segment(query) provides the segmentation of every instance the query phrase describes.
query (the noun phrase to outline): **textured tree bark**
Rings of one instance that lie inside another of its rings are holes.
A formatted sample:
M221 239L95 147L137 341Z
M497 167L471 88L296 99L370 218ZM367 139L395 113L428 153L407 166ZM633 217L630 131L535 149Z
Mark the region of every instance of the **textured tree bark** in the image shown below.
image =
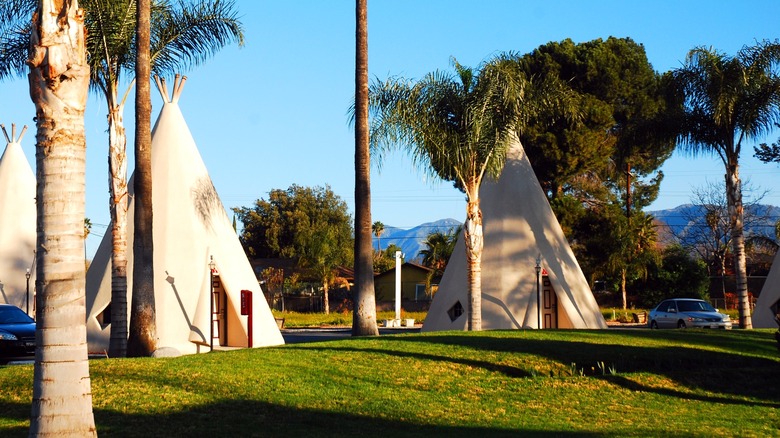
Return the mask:
M370 163L368 113L368 50L367 27L367 0L356 0L356 60L355 83L356 91L355 114L355 279L352 336L365 336L378 335L376 316L376 308L373 273L372 244L371 240L372 230L370 203Z
M469 309L467 327L468 331L482 331L481 318L482 314L481 307L481 258L484 240L482 215L478 198L475 200L470 199L467 205L467 217L464 227L464 234L468 269L467 274L469 305Z
M744 230L744 212L742 198L741 182L739 178L738 167L735 163L728 166L728 172L726 176L727 200L732 233L732 241L734 257L734 264L736 287L736 291L739 302L739 327L745 329L752 329L752 321L747 281Z
M138 0L137 5L137 20L136 103L135 149L136 165L134 179L134 237L133 248L134 254L132 302L127 356L149 356L156 348L157 337L156 330L156 311L154 291L153 248L153 229L151 157L151 106L150 83L150 0Z
M111 325L109 349L109 357L125 357L127 353L128 325L127 316L127 222L128 194L127 180L126 135L123 120L124 104L116 104L117 98L115 88L108 103L111 108L108 115L109 123L109 188L110 194L109 205L111 217L112 231L111 304Z
M29 79L30 96L36 108L37 240L36 302L37 306L36 354L29 436L96 436L89 373L86 327L84 252L85 174L86 142L84 128L84 116L89 84L89 69L86 59L84 16L76 0L64 1L40 0L34 15L30 42Z

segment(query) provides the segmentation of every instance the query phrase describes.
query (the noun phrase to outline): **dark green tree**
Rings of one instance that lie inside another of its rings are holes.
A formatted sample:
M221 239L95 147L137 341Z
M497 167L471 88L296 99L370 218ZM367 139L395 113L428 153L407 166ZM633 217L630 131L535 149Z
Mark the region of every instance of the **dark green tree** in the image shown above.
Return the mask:
M780 120L780 43L776 40L759 42L752 46L745 46L733 57L711 48L698 47L690 51L683 66L673 72L673 79L684 101L684 113L680 116L679 139L683 150L693 155L711 154L717 156L724 164L729 219L731 223L736 289L739 301L740 328L752 328L747 281L742 190L742 183L739 173L739 161L743 141L757 139L768 134Z
M766 143L762 143L758 146L754 147L755 157L762 161L766 163L780 163L780 140L777 142L770 145ZM780 130L780 124L776 124L776 128Z
M688 250L679 245L671 245L663 250L660 258L656 261L647 265L647 274L645 278L634 281L631 286L632 292L637 298L636 306L643 308L650 308L656 305L662 300L667 298L682 297L708 299L707 289L709 285L709 279L705 263L700 259L691 256Z
M643 257L650 254L640 244L652 230L652 220L640 212L657 197L663 174L657 170L670 155L674 147L674 134L667 128L676 100L669 98L669 80L655 72L647 59L644 47L630 39L612 37L578 44L570 40L545 44L521 59L521 65L526 74L541 77L551 76L568 84L576 95L582 119L578 120L553 112L541 113L544 123L531 124L521 135L537 176L548 194L552 206L579 259L584 272L592 279L605 279L621 285L624 307L627 281L644 273Z
M521 59L521 67L528 76L552 77L565 82L576 92L582 119L573 120L565 115L552 112L541 113L540 117L547 119L545 123L529 125L522 133L521 138L538 177L553 202L565 195L575 196L579 201L601 202L608 196L604 182L611 182L612 189L617 189L621 181L625 181L627 168L635 178L632 184L637 184L636 176L645 176L655 172L670 155L674 147L673 136L660 137L657 126L665 120L667 104L664 82L649 63L643 46L630 39L609 37L606 41L599 39L577 45L569 39L543 45ZM622 182L624 200L628 184ZM650 182L654 187L661 183L658 178ZM653 195L645 189L641 196Z
M328 187L320 187L310 188L293 185L286 190L271 190L267 199L258 199L253 207L234 208L235 213L244 226L239 239L250 257L267 258L287 258L294 259L299 267L322 284L325 301L327 303L329 288L336 279L336 268L340 266L351 266L353 255L353 231L346 203Z

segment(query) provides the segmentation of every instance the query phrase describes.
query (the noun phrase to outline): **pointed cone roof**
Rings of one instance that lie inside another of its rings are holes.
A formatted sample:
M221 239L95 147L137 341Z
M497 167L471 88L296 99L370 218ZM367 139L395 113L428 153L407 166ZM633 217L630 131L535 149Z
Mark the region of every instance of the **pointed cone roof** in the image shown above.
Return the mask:
M775 312L780 312L780 252L778 252L775 257L760 294L756 302L752 315L752 324L754 328L777 328L778 324L775 321Z
M20 134L16 135L16 125L12 125L12 132L10 137L5 126L0 125L7 141L7 145L0 160L0 204L3 208L3 212L0 216L0 303L9 303L27 311L27 284L26 271L30 269L30 313L32 313L32 296L35 278L34 264L36 239L36 179L20 144L28 127L24 126Z
M283 339L241 245L210 178L177 102L186 79L177 75L171 99L164 81L158 79L157 84L165 102L153 129L152 154L154 259L158 347L173 347L184 353L197 352L196 344L208 346L210 333L208 305L211 291L210 264L212 257L227 298L227 341L229 346L247 346L247 317L240 315L240 292L247 289L253 292L253 347L284 344ZM101 351L108 346L109 328L100 326L98 316L110 302L110 234L106 234L87 275L88 337L91 351ZM131 200L128 218L128 291L132 285L132 268L133 204Z
M537 311L536 258L541 254L542 266L557 296L558 308L558 328L607 328L606 324L588 284L536 177L520 142L515 138L509 148L505 168L497 181L484 181L480 191L480 203L483 215L484 245L482 256L482 329L516 329L537 327ZM421 331L462 330L466 329L468 314L468 292L465 247L462 234L457 242ZM462 316L452 318L450 310L459 302L463 310Z

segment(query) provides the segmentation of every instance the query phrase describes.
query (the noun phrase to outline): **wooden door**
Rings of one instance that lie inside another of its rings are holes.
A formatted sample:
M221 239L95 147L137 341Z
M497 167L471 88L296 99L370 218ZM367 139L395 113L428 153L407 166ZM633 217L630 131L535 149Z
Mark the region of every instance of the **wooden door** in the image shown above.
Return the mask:
M558 319L557 312L558 308L557 301L557 297L548 276L543 276L542 283L543 286L542 291L542 310L543 328L558 328Z

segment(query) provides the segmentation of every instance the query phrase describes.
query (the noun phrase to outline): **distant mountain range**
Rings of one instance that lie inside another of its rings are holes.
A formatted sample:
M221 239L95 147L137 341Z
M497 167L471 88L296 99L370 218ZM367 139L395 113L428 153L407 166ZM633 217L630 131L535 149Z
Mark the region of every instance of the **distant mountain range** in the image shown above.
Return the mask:
M427 223L408 229L386 226L380 238L373 237L373 247L385 249L389 244L394 244L400 247L405 256L405 261L420 261L419 253L424 247L423 243L429 234L438 231L443 233L462 224L454 219L449 218ZM685 204L672 209L649 211L657 220L667 225L674 235L680 235L693 227L706 226L703 207L699 205ZM763 235L774 239L775 224L780 218L780 207L762 204L746 206L746 215L755 219L746 221L746 235Z
M700 205L686 204L670 209L647 212L659 221L667 225L675 236L683 235L693 227L707 227L704 207ZM746 236L753 235L761 235L775 239L775 224L780 218L780 207L762 204L753 204L745 207L745 230Z
M454 219L443 219L433 222L425 223L409 229L405 229L389 226L385 226L384 231L379 238L373 236L373 246L376 250L379 244L383 250L391 244L399 246L404 254L405 261L418 261L422 258L419 255L420 250L424 249L424 242L429 234L436 232L447 232L451 229L455 228L462 223Z

